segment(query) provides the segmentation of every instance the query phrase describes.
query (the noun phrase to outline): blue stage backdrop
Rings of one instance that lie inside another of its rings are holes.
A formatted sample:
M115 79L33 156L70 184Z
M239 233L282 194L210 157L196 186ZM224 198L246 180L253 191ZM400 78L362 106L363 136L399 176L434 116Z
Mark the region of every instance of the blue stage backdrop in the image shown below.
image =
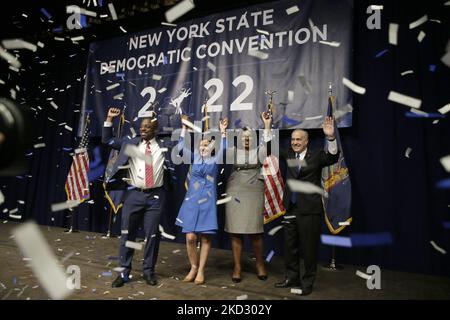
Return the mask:
M189 114L193 120L201 120L201 107L207 99L211 127L216 127L219 117L228 117L232 128L246 125L255 128L263 127L258 114L267 109L268 98L265 94L266 89L277 91L274 97L277 112L273 122L277 128L320 128L326 111L328 95L328 83L333 82L337 111L341 110L338 122L339 127L352 126L352 94L342 84L342 77L351 78L352 19L353 1L304 0L300 5L298 1L278 1L216 14L170 26L165 24L157 28L135 33L127 33L120 37L92 43L90 47L82 108L82 115L92 111L92 134L98 136L108 107L115 106L124 109L126 119L132 124L153 110L157 112L162 132L170 133L171 129L179 126L179 114ZM83 128L84 115L78 128Z

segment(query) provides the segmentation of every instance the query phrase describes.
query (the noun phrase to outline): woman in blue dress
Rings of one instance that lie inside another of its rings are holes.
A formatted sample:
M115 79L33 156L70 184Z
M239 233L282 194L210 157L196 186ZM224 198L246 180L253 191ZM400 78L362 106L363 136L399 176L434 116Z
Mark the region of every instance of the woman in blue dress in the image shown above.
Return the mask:
M185 198L183 202L176 220L176 225L182 227L182 232L186 234L186 240L187 252L191 268L188 274L183 281L198 284L204 284L204 271L209 251L211 247L211 235L216 233L218 228L217 222L216 203L217 198L216 183L219 159L223 157L223 151L226 147L226 130L228 123L228 119L220 120L221 141L217 154L212 154L213 146L217 141L203 138L200 142L199 148L195 150L192 156L190 150L184 147L184 134L187 129L184 123L178 146L179 152L183 152L184 156L189 155L192 161L191 176ZM197 238L201 243L200 256L197 252ZM183 119L188 119L184 115Z

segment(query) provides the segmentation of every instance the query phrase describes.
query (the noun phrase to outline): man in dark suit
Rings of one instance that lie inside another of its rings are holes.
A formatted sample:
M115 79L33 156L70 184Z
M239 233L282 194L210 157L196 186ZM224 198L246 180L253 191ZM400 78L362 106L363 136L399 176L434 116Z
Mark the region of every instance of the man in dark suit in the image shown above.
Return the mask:
M158 127L157 118L143 118L140 127L140 136L132 138L114 138L112 124L113 119L121 114L119 108L110 108L102 131L102 143L106 144L115 149L120 150L116 161L107 174L108 179L105 183L108 190L115 189L126 189L123 201L121 233L119 255L120 265L123 269L119 276L112 282L112 287L120 287L129 281L134 251L133 244L127 241L135 242L138 228L142 223L146 240L144 251L143 272L146 283L150 285L156 285L155 268L158 253L160 236L158 231L162 205L165 196L164 183L165 172L164 167L165 156L164 150L155 139ZM142 155L141 157L130 157L125 150L131 148Z
M321 195L317 193L298 193L286 188L283 199L284 206L287 212L284 218L285 240L285 280L280 283L276 283L274 287L283 288L301 286L302 295L311 294L316 274L317 264L317 254L324 211ZM291 148L287 150L280 150L280 156L288 162L286 180L292 179L312 183L317 186L321 185L322 168L336 163L339 157L339 153L334 133L334 122L331 117L327 117L323 125L323 130L327 139L328 151L318 150L313 151L308 148L308 132L298 129L293 131L291 135ZM300 270L300 255L303 256L305 269L302 277Z

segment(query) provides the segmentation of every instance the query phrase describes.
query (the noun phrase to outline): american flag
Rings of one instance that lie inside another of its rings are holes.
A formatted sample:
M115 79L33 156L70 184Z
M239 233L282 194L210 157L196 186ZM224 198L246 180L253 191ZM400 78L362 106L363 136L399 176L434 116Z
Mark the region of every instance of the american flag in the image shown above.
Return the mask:
M88 174L89 170L89 159L87 151L88 140L89 136L89 117L86 121L86 123L80 143L73 156L73 160L65 185L65 189L67 194L68 200L73 200L84 201L90 197L89 186Z
M263 172L264 182L264 222L265 224L284 214L285 213L285 209L283 205L284 183L279 168L279 161L275 156L271 155L264 160L262 168Z

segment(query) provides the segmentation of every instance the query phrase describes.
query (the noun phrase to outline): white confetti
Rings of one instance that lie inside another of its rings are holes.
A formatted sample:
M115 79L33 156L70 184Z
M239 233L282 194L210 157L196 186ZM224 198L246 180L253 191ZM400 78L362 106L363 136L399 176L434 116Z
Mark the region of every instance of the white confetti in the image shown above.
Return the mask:
M262 34L269 35L271 34L267 31L259 29L256 29L257 32Z
M142 250L142 246L143 247L142 243L139 243L131 241L126 241L125 246L126 247L138 250Z
M216 204L219 205L226 203L232 200L232 197L230 196L227 197L219 200L217 200Z
M142 160L148 165L152 165L152 159L151 157L147 157L145 154L140 151L138 147L130 144L125 145L124 154L128 156L133 158L137 158Z
M293 14L294 13L299 12L299 10L298 6L295 5L295 6L290 7L286 9L286 14L289 15Z
M51 106L55 109L58 109L58 105L55 105L57 104L53 101L50 101Z
M443 254L446 254L446 251L442 248L437 245L434 241L430 241L430 243L433 247L436 250Z
M54 40L59 41L65 41L65 39L61 37L56 37L55 35Z
M125 33L127 33L127 31L121 26L119 26L120 30Z
M344 77L342 81L342 83L346 86L351 90L354 92L362 95L365 94L366 90L365 88L357 85L352 82L346 78Z
M15 215L10 213L9 216L11 218L16 219L20 219L18 220L22 219L22 216L20 215Z
M421 104L421 100L405 95L398 93L394 91L390 91L389 95L388 96L388 100L414 108L420 108Z
M277 226L271 229L268 233L271 237L272 236L281 229L284 227L282 225L278 225L280 226Z
M60 203L56 203L51 205L51 211L54 212L72 208L77 206L81 203L80 202L79 200L71 200L64 202Z
M70 126L66 125L65 124L65 129L72 132L73 130Z
M287 179L287 183L292 192L297 192L310 194L313 193L317 193L323 195L323 189L320 187L315 185L315 184L308 182L301 181L292 179Z
M302 294L302 290L298 288L291 288L290 292L294 294L300 295Z
M383 5L372 5L369 7L373 10L381 10L383 9Z
M173 240L175 239L175 236L168 234L164 231L164 229L160 224L159 226L159 230L161 234L162 237Z
M44 48L44 43L43 43L39 41L37 44L37 46L42 47L40 48Z
M398 44L398 29L399 25L394 23L390 23L389 26L389 44L396 45Z
M415 72L412 70L409 70L402 72L401 75L402 76L409 74L413 74Z
M447 155L447 156L440 158L440 162L444 168L447 172L450 172L450 155Z
M7 49L27 49L34 52L37 50L37 46L33 44L28 42L21 39L5 39L7 40L2 40L2 45Z
M108 3L108 7L112 18L113 20L117 20L118 19L113 3Z
M17 69L21 67L21 63L20 62L16 57L5 50L0 46L0 57L7 61L9 65Z
M153 74L152 77L152 79L157 81L161 79L163 77L161 75Z
M214 72L216 71L216 66L212 63L208 61L207 63L207 67Z
M32 259L31 268L41 284L52 299L56 300L63 299L69 295L71 291L67 288L66 281L66 274L52 252L50 247L41 233L38 226L32 222L27 222L13 230L14 239L22 252L23 255L31 259Z
M45 143L40 143L38 144L34 144L34 148L36 149L40 148L45 147Z
M113 99L116 100L121 100L123 98L124 94L122 93L119 94L114 96Z
M164 87L162 88L159 90L158 89L158 93L162 93L166 91L168 89Z
M405 152L405 157L409 158L410 156L410 154L412 150L410 147L408 147Z
M171 23L172 22L186 13L196 7L195 6L194 3L190 0L183 0L165 12L165 17L167 22Z
M161 25L169 26L173 26L175 27L178 25L174 24L165 22L161 22Z
M291 103L294 101L294 91L290 90L288 90L288 102Z
M248 299L248 295L246 294L238 296L237 295L236 300L247 300Z
M445 114L449 112L450 110L450 103L446 105L439 109L438 108L438 112L442 113L440 114Z
M5 198L1 190L0 191L0 205L4 203Z
M117 83L110 85L107 87L106 88L107 92L108 91L120 86L120 83Z
M426 35L425 32L421 31L420 32L417 39L419 43L421 43L425 36Z
M82 36L78 36L76 37L72 37L71 40L72 41L74 42L84 40L84 37Z
M440 60L442 60L440 61L449 67L450 67L450 51L448 52L443 56L442 56Z
M358 270L356 271L356 275L364 279L369 280L373 277L372 276Z
M320 119L324 116L322 115L318 115L318 116L307 117L306 116L305 121L308 121Z
M338 225L341 226L349 226L350 224L350 222L348 221L344 221L346 222L339 222Z
M251 56L258 58L262 60L264 60L268 58L269 56L269 54L258 50L250 50L249 48L248 53L248 55Z
M334 47L339 47L340 45L340 43L335 41L330 42L326 41L319 41L320 43Z
M182 119L182 123L193 130L199 133L203 133L202 132L201 128L200 128L197 126L193 124L193 123L186 119Z
M411 29L415 28L424 23L428 20L428 19L427 15L424 15L424 16L413 22L409 24L409 29Z

